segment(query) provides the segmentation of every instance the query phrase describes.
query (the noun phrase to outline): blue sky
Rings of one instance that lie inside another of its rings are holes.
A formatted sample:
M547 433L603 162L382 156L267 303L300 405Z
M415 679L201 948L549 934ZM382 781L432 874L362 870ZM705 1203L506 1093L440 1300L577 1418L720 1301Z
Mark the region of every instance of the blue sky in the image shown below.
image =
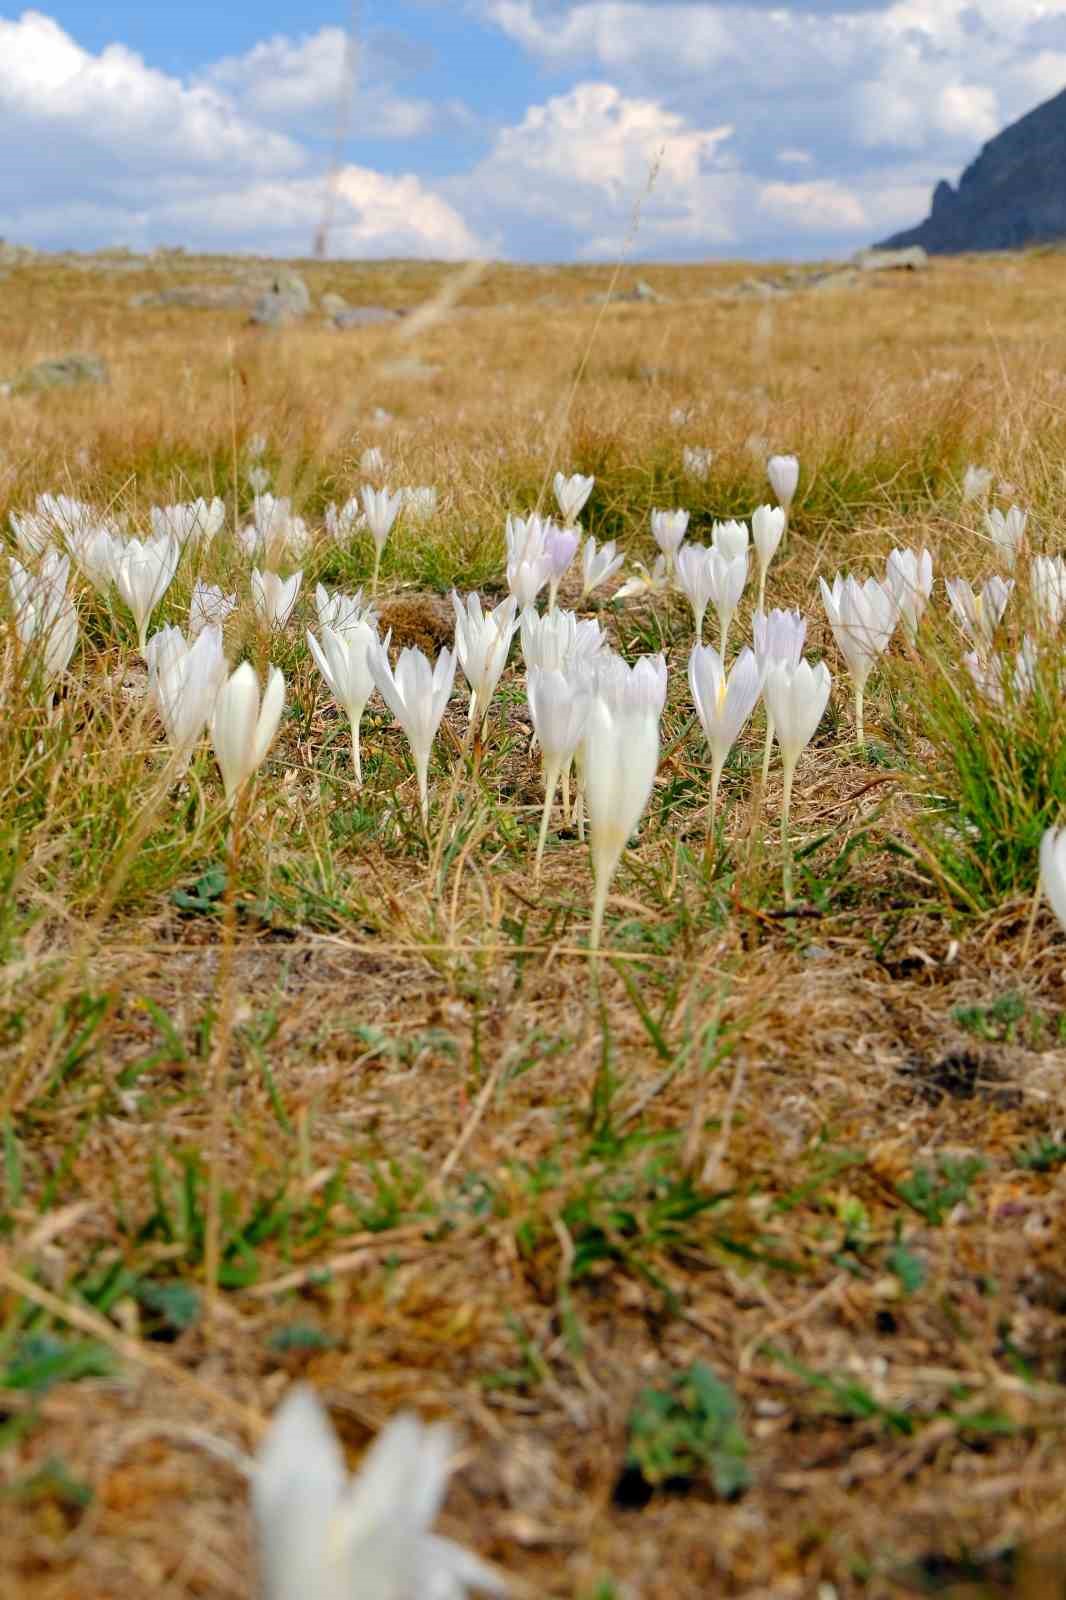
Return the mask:
M358 0L357 83L338 185L332 254L356 256L504 256L516 259L609 260L625 249L644 259L838 256L924 216L935 179L952 178L998 128L1066 85L1066 0L560 0ZM187 0L179 7L136 0L57 0L33 8L0 2L0 235L47 248L183 244L192 249L305 255L322 206L352 9L345 0Z

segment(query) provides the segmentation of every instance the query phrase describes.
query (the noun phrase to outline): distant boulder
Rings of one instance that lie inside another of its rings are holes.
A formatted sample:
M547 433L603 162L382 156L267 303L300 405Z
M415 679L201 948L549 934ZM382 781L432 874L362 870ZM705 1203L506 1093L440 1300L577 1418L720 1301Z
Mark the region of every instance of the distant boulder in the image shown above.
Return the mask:
M101 384L109 381L109 365L101 358L84 354L72 353L61 357L46 359L20 372L10 383L9 392L20 393L70 387L88 383Z
M933 254L1004 250L1066 240L1066 94L1066 90L1031 111L987 143L975 161L963 172L957 190L942 179L933 191L930 217L917 227L897 234L883 242L881 249L897 249L918 245Z
M285 268L276 274L268 291L256 301L251 313L251 321L262 326L279 327L303 318L311 310L311 295L301 275Z

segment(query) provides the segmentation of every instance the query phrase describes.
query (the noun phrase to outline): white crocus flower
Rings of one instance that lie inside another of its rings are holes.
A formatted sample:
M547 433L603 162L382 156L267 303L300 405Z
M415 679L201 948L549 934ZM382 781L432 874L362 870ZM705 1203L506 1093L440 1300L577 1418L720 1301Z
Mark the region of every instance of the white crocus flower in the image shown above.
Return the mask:
M318 586L321 641L308 630L307 641L317 666L339 705L348 718L351 734L354 775L357 787L362 784L360 730L363 712L375 686L369 658L371 647L379 642L373 611L359 609L357 603L362 594L353 599L339 594L329 597L322 586Z
M69 547L73 558L80 572L101 595L107 595L114 581L116 556L122 547L122 542L108 527L88 527L69 537Z
M725 521L715 521L712 526L712 547L728 560L732 560L748 552L749 542L749 532L745 523L732 519Z
M1030 571L1033 602L1039 620L1043 626L1051 630L1057 630L1066 612L1066 561L1061 557L1050 557L1038 556L1032 560Z
M368 447L362 452L359 463L360 469L366 476L373 476L383 474L385 470L385 458L379 446Z
M975 591L968 581L960 578L946 580L945 587L952 610L962 632L980 653L987 650L991 645L1014 585L1014 579L1005 580L996 575L987 579L980 591Z
M1066 930L1066 827L1053 827L1046 830L1041 840L1040 853L1040 881L1044 892L1062 928Z
M424 1425L412 1414L399 1414L381 1431L354 1477L349 1477L341 1450L324 1409L311 1389L299 1384L285 1397L259 1449L252 1478L251 1500L258 1547L263 1600L465 1600L469 1590L500 1596L506 1587L499 1577L466 1549L430 1532L444 1498L455 1442L445 1424Z
M489 612L483 611L478 593L471 593L464 602L454 590L451 596L456 619L455 636L456 655L471 690L470 720L478 719L484 731L491 700L507 662L511 642L518 627L517 604L513 594Z
M247 470L246 479L255 496L264 495L269 489L271 481L271 474L267 468L257 465L253 465Z
M899 603L890 586L871 577L861 584L852 576L843 577L838 572L830 589L823 578L819 580L826 613L838 647L845 659L854 687L857 744L864 745L864 696L866 683L876 662L886 650L899 617Z
M646 807L654 785L659 755L659 722L666 693L666 661L661 657L641 659L632 670L616 657L603 665L598 674L585 730L579 749L589 820L589 835L594 881L594 893L590 948L599 951L608 890L625 848Z
M624 556L618 553L616 541L608 541L598 551L596 538L589 536L582 547L582 570L583 584L580 598L583 603L595 589L607 581L620 570L624 562Z
M711 588L711 599L715 606L719 623L719 651L724 660L729 630L747 580L749 560L747 550L731 558L725 557L721 551L712 547L708 561L709 577Z
M574 524L588 500L595 482L594 476L584 476L580 474L566 476L560 471L556 471L553 484L555 497L565 524L569 526Z
M324 521L326 531L334 542L343 544L349 541L354 534L367 527L367 519L360 502L357 498L351 497L339 509L332 501L326 508Z
M261 494L255 499L253 523L239 532L239 541L249 556L261 555L265 567L275 569L288 559L300 559L310 547L311 537L305 520L292 514L291 501L287 498L276 498L270 494Z
M18 635L21 643L36 652L45 685L49 685L66 671L77 641L77 613L68 593L70 557L50 548L45 555L37 572L29 571L15 557L9 557L9 587Z
M773 609L768 615L759 610L754 613L752 621L754 651L760 674L760 681L764 682L770 666L777 663L785 664L791 668L797 666L801 658L806 636L806 619L796 610ZM773 716L764 696L766 711L766 730L761 781L764 787L767 782L774 731Z
M918 629L932 592L933 577L932 558L927 548L918 553L909 548L901 549L896 548L889 554L886 564L886 582L895 599L907 639L914 646Z
M521 611L534 604L538 595L551 576L552 565L547 546L548 537L554 531L554 524L533 514L527 519L508 517L505 532L507 555L506 576L509 589Z
M777 455L770 458L767 464L767 476L773 491L780 505L784 509L787 520L798 485L799 475L799 461L795 455Z
M206 627L213 624L222 627L239 606L236 593L227 595L219 586L211 585L198 578L193 586L189 609L189 635L194 637Z
M135 537L125 544L111 541L111 557L114 582L120 596L131 612L137 629L138 647L144 653L148 625L152 612L162 599L174 577L181 553L178 541L169 534L143 542Z
M539 668L546 670L566 670L576 663L591 661L603 648L605 637L596 619L579 619L572 611L557 609L542 616L530 607L521 612L520 624L521 646L527 671Z
M258 616L271 629L282 630L287 625L295 605L301 587L303 572L298 570L287 579L282 579L276 572L253 569L251 576L251 586L253 605Z
M261 697L259 681L251 664L245 661L224 682L218 693L211 721L211 740L222 775L227 802L232 806L240 790L260 767L277 733L284 705L285 683L282 672L277 667L269 666L266 688Z
M1004 708L1007 698L1004 686L1004 662L1000 657L983 655L975 651L963 655L963 662L982 696L998 707ZM1035 685L1038 656L1035 641L1027 635L1023 638L1022 646L1015 658L1013 670L1010 677L1010 695L1015 703L1021 702L1031 694Z
M261 432L254 432L247 440L245 446L245 454L249 460L258 460L266 451L268 442L266 436Z
M614 595L614 600L665 593L670 585L671 577L666 556L661 553L656 559L651 571L639 561L634 563L635 575L627 579Z
M415 486L404 488L399 491L403 498L403 513L410 521L418 523L429 521L437 514L439 497L437 488L433 486Z
M702 641L703 623L707 607L714 591L714 580L711 564L714 550L704 546L686 543L678 550L676 558L676 581L678 587L688 599L693 611L694 625L697 645Z
M971 464L965 469L962 487L962 497L965 503L983 498L988 492L992 482L993 475L991 469Z
M781 750L783 774L782 832L784 892L786 905L792 901L792 872L789 842L789 828L793 782L799 756L809 743L823 716L828 701L832 680L824 662L813 668L804 659L795 668L780 661L772 664L766 674L763 691L767 706L774 723L776 736Z
M416 772L423 823L428 825L428 768L431 749L454 684L456 656L444 648L433 666L420 649L406 648L401 651L394 671L390 666L385 646L375 640L368 649L368 660L375 683L390 710L403 729L410 743Z
M320 625L342 633L366 623L376 632L379 624L371 603L364 601L363 589L357 590L354 595L347 595L339 591L329 592L320 582L315 589L316 612Z
M45 493L37 497L34 511L25 513L11 512L9 516L10 523L21 553L29 559L37 558L51 545L61 540L70 544L98 523L98 514L90 505L67 496Z
M371 589L372 594L376 595L382 554L389 535L403 505L403 491L391 493L387 486L377 489L368 484L361 487L361 494L366 522L374 544L374 562Z
M220 689L227 676L228 668L224 653L221 628L216 624L209 624L188 644L178 628L168 628L150 638L145 653L149 671L149 693L158 711L169 741L179 759L186 761L211 718Z
M9 522L21 555L30 561L35 560L54 545L56 537L55 525L48 519L34 512L19 513L12 510L9 514Z
M690 513L684 509L669 510L653 509L650 518L652 536L665 558L667 570L672 574L677 551L686 536Z
M544 555L548 535L555 526L550 519L544 519L533 512L528 518L514 517L508 514L505 527L506 557L508 564L533 561Z
M154 537L173 536L183 548L187 542L206 545L211 543L223 526L225 519L225 507L223 501L216 497L209 503L201 497L194 501L150 508L150 521Z
M713 459L713 452L708 448L696 446L685 446L682 451L682 465L685 472L697 481L704 482L708 480Z
M573 527L551 527L546 535L544 551L549 567L549 611L555 608L559 584L573 561L580 539L580 530Z
M753 651L745 646L727 674L721 657L712 647L697 644L689 657L688 678L692 699L712 757L711 798L708 838L708 849L713 842L720 780L725 761L744 725L750 717L760 693L762 682L759 666Z
M766 580L769 566L781 542L786 527L786 513L781 506L762 505L756 509L752 516L752 538L756 551L759 578L757 611L764 611Z
M1012 505L1005 514L995 507L985 512L985 527L1000 559L1008 570L1012 570L1024 543L1029 514L1016 505Z
M528 672L527 693L532 723L541 751L545 796L535 861L535 881L539 882L552 805L560 778L571 762L584 733L591 704L588 674L572 663L568 671L532 666Z

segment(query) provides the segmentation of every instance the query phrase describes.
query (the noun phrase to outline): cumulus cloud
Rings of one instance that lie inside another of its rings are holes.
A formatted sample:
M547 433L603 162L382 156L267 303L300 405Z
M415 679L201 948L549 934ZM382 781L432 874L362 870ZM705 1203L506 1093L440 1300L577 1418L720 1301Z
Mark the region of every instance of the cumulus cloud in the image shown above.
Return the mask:
M122 242L141 249L160 243L285 254L306 254L324 208L325 180L321 160L297 139L276 129L282 114L306 111L330 88L329 67L337 40L315 38L295 47L276 39L189 82L159 71L119 43L93 55L43 12L27 11L17 20L0 19L0 140L20 158L0 166L0 234L47 247L90 247ZM479 253L479 242L470 227L448 202L414 174L386 175L350 165L339 174L332 247L347 254L458 257Z

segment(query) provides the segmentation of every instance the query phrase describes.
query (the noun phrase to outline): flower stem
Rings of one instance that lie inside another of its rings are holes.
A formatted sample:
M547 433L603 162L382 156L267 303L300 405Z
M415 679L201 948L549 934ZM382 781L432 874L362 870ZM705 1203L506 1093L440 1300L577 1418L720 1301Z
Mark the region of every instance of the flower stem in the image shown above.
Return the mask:
M597 956L600 950L604 918L610 879L610 873L600 871L595 874L594 887L593 909L589 945L590 951Z
M865 745L864 720L864 688L863 684L857 684L855 690L855 718L857 743L860 748Z
M361 787L362 783L360 735L361 709L359 714L350 716L350 721L354 775L354 780L357 787Z
M774 734L774 719L767 708L766 717L766 730L761 777L761 785L764 790L768 780Z
M781 828L783 871L783 895L785 908L789 908L792 904L793 892L793 883L791 845L789 828L793 781L795 762L786 761L784 765Z
M375 543L375 552L371 585L371 596L374 597L377 595L382 548Z
M765 616L765 594L767 571L767 567L760 562L757 608L755 608Z
M716 848L716 826L719 788L723 761L717 756L712 756L711 795L709 809L709 816L704 853L704 863L706 870L710 872L714 863Z
M551 808L559 779L558 765L553 765L552 770L545 768L545 796L535 860L534 882L538 886L541 878L542 862L549 826Z

